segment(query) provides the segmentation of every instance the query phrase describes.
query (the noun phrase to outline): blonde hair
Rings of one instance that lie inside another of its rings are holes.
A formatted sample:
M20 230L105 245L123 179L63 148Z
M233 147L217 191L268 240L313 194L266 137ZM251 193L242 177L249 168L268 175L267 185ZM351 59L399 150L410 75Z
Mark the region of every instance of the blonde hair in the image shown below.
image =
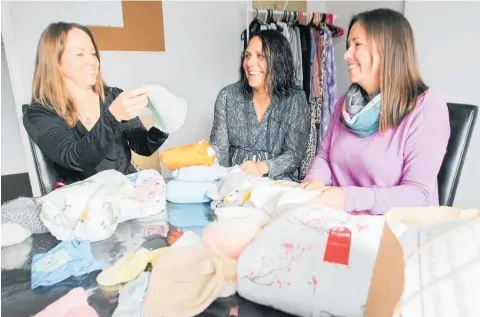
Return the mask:
M378 49L380 57L380 92L382 100L382 105L379 126L380 132L385 132L390 128L398 127L401 122L415 107L417 100L428 88L421 77L415 52L413 31L407 19L399 12L388 9L378 9L370 11L363 12L353 17L348 28L347 39L353 25L358 21L364 28L371 46L375 45Z
M98 48L91 32L87 27L73 23L58 22L50 24L42 33L38 44L35 65L35 69L32 86L32 103L36 102L55 111L61 117L66 121L69 127L74 127L78 120L78 115L76 107L68 93L60 73L60 60L64 52L68 33L71 29L76 28L85 32L90 38L94 46L96 55L100 63L100 58ZM99 70L93 90L99 95L102 101L105 99L104 84L100 70Z

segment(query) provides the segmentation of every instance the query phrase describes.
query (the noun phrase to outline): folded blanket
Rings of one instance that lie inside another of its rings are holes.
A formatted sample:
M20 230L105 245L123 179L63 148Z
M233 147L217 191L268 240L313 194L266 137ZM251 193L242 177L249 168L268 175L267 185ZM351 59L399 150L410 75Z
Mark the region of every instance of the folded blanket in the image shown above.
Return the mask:
M178 228L199 227L203 227L207 225L210 221L211 215L211 211L208 204L203 203L179 204L174 203L170 204L169 203L168 221L170 224Z
M185 203L204 203L212 201L207 195L207 191L216 185L214 182L187 182L176 180L171 180L166 187L166 197L167 201L180 204Z
M172 175L174 179L183 181L194 182L210 182L217 181L223 178L227 173L229 169L221 166L189 166L173 171Z

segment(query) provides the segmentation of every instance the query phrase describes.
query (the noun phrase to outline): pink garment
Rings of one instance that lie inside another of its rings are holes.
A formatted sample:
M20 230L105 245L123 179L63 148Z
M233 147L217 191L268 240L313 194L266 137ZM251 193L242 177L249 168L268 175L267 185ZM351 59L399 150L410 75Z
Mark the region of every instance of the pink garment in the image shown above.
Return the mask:
M202 239L204 245L211 248L232 259L237 260L240 255L250 244L261 229L260 224L254 221L244 220L246 221L238 220L223 220L225 221L214 222L208 225L205 229Z
M88 295L83 288L79 287L73 289L65 295L56 301L45 308L45 309L32 317L99 317L95 309L91 307L88 303Z
M313 36L315 40L314 43L315 43L314 52L314 58L312 68L313 75L312 76L312 81L313 81L311 93L313 98L319 98L321 91L321 63L319 52L321 52L321 39L319 36L318 32L311 28L311 36Z

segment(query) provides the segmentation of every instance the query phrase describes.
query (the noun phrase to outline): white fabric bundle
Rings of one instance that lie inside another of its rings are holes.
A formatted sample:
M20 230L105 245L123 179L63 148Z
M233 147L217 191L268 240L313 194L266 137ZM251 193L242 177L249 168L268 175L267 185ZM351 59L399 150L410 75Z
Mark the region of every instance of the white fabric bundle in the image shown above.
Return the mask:
M40 218L49 231L59 240L74 240L99 241L109 238L115 231L119 223L134 219L141 218L164 212L166 217L166 203L164 189L165 183L159 172L143 171L128 177L115 170L109 170L98 173L83 181L77 182L67 186L61 187L42 198L42 209Z
M259 233L251 244L240 256L238 263L238 293L244 298L263 305L270 306L293 315L306 317L313 316L339 316L358 317L363 316L363 311L367 298L385 222L384 217L358 216L320 206L291 204L291 208L283 210Z
M166 88L161 85L147 85L149 102L147 108L151 111L154 118L154 126L158 129L166 133L171 133L177 131L184 123L187 111L187 104L185 100L174 95Z

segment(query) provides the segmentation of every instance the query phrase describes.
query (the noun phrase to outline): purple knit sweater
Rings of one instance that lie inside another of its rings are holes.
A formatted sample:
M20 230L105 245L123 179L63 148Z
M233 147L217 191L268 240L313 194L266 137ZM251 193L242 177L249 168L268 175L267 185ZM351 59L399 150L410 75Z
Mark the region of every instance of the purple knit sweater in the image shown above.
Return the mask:
M335 107L328 132L320 147L319 152L313 161L311 168L304 179L319 179L326 183L341 187L344 191L346 199L346 210L350 212L367 212L373 214L383 214L393 207L422 206L434 206L439 204L438 195L437 175L444 157L450 135L449 115L446 103L438 94L429 89L419 99L413 111L401 123L397 129L390 129L384 134L377 132L368 137L360 138L348 130L340 120L341 107L345 97L340 98Z

